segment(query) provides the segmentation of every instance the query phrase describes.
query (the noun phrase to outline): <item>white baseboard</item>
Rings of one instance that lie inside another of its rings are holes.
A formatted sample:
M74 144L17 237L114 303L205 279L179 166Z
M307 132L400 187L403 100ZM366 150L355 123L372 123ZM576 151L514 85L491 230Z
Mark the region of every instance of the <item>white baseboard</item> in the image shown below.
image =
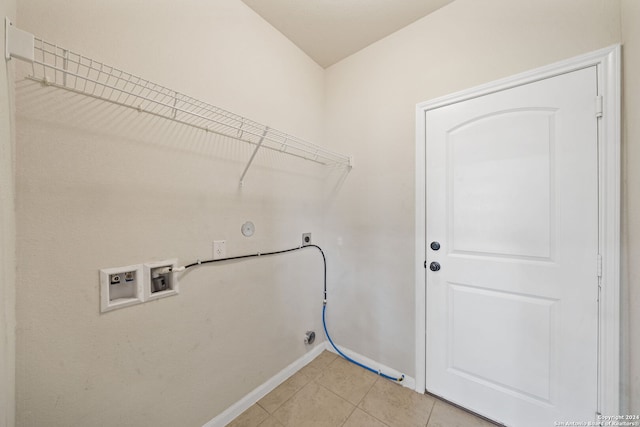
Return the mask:
M401 375L405 375L404 379L399 384L410 389L415 391L415 379L404 374L396 370L346 348L338 346L341 352L358 362L380 371L387 375L400 377ZM334 353L337 353L330 343L326 341L326 349Z
M203 427L221 427L225 426L267 394L322 353L326 348L324 343L319 343L316 347L289 365L274 376L262 384L214 418L205 424Z
M337 353L328 341L319 344L306 354L289 365L281 371L238 401L214 418L205 424L203 427L224 427L234 419L283 382L310 362L325 350ZM350 350L340 346L340 351L351 358L374 369L379 370L387 375L398 376L404 375L393 368L388 367ZM415 390L415 379L406 375L400 384L405 387Z

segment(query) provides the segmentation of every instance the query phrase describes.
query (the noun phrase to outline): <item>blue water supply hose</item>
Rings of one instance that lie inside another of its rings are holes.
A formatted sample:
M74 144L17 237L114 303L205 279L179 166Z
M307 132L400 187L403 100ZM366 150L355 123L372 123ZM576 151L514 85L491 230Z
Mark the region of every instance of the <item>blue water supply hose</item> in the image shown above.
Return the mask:
M181 272L187 269L207 264L251 258L263 256L268 256L287 253L307 248L316 248L321 254L323 259L324 275L323 279L324 285L324 294L322 314L322 318L325 335L332 346L338 354L348 361L367 370L380 376L393 381L400 382L404 380L404 373L399 377L390 376L357 361L343 353L334 343L328 331L326 323L327 287L327 264L325 255L323 251L319 246L312 244L282 250L264 253L249 254L237 256L215 259L211 259L202 261L200 260L182 267L168 267L164 273Z
M379 370L374 369L351 358L343 353L335 344L332 339L328 331L326 324L326 299L323 305L322 314L322 318L325 335L332 346L338 354L348 361L367 370L376 374L384 378L394 381L401 382L404 378L404 373L399 377L395 377L388 375L384 373Z

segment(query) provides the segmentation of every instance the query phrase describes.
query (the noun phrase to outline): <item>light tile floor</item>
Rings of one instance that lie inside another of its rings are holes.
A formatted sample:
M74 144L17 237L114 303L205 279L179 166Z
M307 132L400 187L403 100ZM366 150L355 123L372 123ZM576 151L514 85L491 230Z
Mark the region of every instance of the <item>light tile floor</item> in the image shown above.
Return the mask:
M413 427L491 427L495 425L472 415L429 395L422 395L378 376L353 364L330 352L325 351L310 363L285 381L229 424L230 427Z

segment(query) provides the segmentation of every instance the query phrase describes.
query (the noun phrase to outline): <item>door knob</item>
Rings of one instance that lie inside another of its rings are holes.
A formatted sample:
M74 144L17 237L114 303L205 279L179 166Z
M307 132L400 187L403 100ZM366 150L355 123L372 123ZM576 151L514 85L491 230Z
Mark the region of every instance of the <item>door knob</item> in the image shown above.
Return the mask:
M440 243L436 241L432 241L434 242L431 242L430 247L432 250L437 251L440 249Z
M431 262L429 267L431 271L439 271L441 267L439 263L437 262Z

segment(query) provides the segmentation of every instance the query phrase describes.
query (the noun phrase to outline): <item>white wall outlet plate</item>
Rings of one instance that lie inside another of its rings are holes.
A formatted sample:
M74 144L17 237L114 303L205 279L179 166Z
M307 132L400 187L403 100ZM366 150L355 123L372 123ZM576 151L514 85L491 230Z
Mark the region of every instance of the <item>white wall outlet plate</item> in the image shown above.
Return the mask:
M144 299L147 301L166 297L179 294L179 289L178 274L173 272L162 272L168 267L174 268L177 267L177 259L169 259L163 261L149 262L144 264Z
M101 312L105 312L137 304L144 302L143 283L143 269L142 265L132 265L132 266L109 268L100 270L100 292Z
M226 252L226 240L217 240L213 242L213 259L222 259L227 257Z

